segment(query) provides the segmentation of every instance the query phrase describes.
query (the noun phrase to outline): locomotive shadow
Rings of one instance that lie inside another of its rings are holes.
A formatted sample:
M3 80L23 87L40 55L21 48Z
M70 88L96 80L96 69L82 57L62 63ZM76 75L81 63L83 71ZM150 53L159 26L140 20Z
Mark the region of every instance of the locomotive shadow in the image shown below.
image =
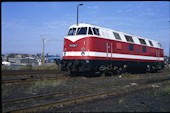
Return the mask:
M122 76L125 74L134 74L132 75L139 74L147 74L152 73L150 74L155 73L161 73L160 69L159 71L148 72L141 70L130 70L128 71L127 71L123 73L114 73L111 75L112 74L108 74L104 73L99 75L100 74L91 74L85 73L73 74L69 74L70 77L84 77L91 78L104 76L107 77L111 76L118 77L121 75Z
M89 78L96 77L101 77L99 75L95 74L93 75L85 73L80 73L78 74L69 74L70 77L85 77Z

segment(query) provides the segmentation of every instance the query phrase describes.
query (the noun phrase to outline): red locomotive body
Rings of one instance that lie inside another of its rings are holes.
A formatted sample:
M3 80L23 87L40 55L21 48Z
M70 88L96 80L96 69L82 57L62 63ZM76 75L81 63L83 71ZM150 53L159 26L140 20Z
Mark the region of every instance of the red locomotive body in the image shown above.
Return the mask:
M164 68L164 65L163 50L160 43L151 39L143 38L125 33L118 31L108 29L93 25L87 24L80 24L78 25L79 26L75 25L70 26L68 33L64 40L63 57L62 71L63 70L68 70L72 73L77 73L81 72L81 73L85 72L85 73L89 72L93 73L97 71L102 72L121 72L127 70L133 70L156 71Z

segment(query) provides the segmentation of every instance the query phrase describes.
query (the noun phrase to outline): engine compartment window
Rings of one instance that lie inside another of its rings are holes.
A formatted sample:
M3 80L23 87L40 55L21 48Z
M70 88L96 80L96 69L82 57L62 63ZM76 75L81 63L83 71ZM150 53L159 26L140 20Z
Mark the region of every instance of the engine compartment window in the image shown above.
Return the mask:
M121 39L118 33L114 32L113 33L116 39L121 40Z
M161 47L163 46L159 43L158 42L159 47Z
M141 44L147 45L146 44L146 43L144 39L142 39L138 38Z
M130 36L124 35L127 41L130 42L134 42L132 38L132 36Z
M93 28L93 33L96 35L101 35L99 33L99 29L95 28Z
M68 33L68 37L70 35L75 35L76 29L77 28L70 28Z
M80 27L82 28L78 28L77 33L77 35L86 35L87 31L87 27Z
M153 46L153 45L152 41L149 40L150 45Z

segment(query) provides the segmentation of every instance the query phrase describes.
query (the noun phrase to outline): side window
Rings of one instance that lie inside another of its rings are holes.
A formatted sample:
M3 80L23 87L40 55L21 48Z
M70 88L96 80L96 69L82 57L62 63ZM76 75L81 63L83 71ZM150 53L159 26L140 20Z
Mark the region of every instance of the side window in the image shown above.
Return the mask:
M147 47L143 46L143 52L146 52L146 48Z
M149 40L150 45L153 46L153 45L152 41Z
M141 39L139 38L140 43L146 45L146 43L144 39Z
M95 28L93 28L93 31L95 35L101 35L99 33L99 29Z
M90 26L88 32L89 35L93 35L91 28Z
M163 46L159 43L158 42L159 47L161 47Z
M130 42L134 42L132 38L132 36L130 36L124 35L127 41Z
M82 28L78 28L77 33L77 35L86 35L87 29L87 27L80 27Z
M134 50L133 45L134 44L129 44L129 50L132 51Z
M114 35L116 39L121 40L121 39L118 33L113 32Z

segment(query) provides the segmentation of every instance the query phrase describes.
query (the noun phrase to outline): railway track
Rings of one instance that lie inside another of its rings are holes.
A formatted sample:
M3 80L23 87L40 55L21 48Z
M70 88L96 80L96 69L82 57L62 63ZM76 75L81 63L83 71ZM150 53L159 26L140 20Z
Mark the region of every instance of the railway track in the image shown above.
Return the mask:
M25 77L13 79L2 79L1 82L2 84L7 83L19 84L23 83L27 83L35 81L46 80L51 80L64 79L68 79L66 80L73 79L80 79L84 77L82 76L71 77L70 75L66 74L63 75L59 75L53 76L52 77L48 76L34 77L36 76L32 77L27 78L29 77L25 78L27 77Z
M140 81L135 83L127 84L121 84L120 86L110 85L101 86L97 87L93 87L89 88L76 90L59 93L52 93L39 95L21 98L9 100L3 100L2 103L3 108L14 105L20 105L18 106L11 107L14 109L8 110L3 109L3 112L33 112L46 108L46 109L52 106L60 106L60 105L72 103L77 102L94 99L97 98L109 95L115 95L129 92L130 91L138 90L150 87L156 85L161 85L165 84L170 83L170 77L166 77L166 78L157 79L153 80L149 79L144 81ZM36 103L34 102L38 102L38 105L37 103L34 105L28 103Z
M64 73L62 71L58 70L9 70L7 71L3 71L1 72L2 76L6 76L17 75L29 75L42 74L51 74Z
M53 70L38 70L30 71L26 70L22 71L21 70L19 71L2 71L2 78L1 82L4 83L20 83L29 82L36 81L44 79L50 80L55 79L64 79L69 76L66 72L57 71Z
M37 77L35 78L25 78L15 79L11 79L1 80L2 83L17 83L15 84L28 82L36 81L44 79L48 80L61 79L61 78L64 79L64 77Z

